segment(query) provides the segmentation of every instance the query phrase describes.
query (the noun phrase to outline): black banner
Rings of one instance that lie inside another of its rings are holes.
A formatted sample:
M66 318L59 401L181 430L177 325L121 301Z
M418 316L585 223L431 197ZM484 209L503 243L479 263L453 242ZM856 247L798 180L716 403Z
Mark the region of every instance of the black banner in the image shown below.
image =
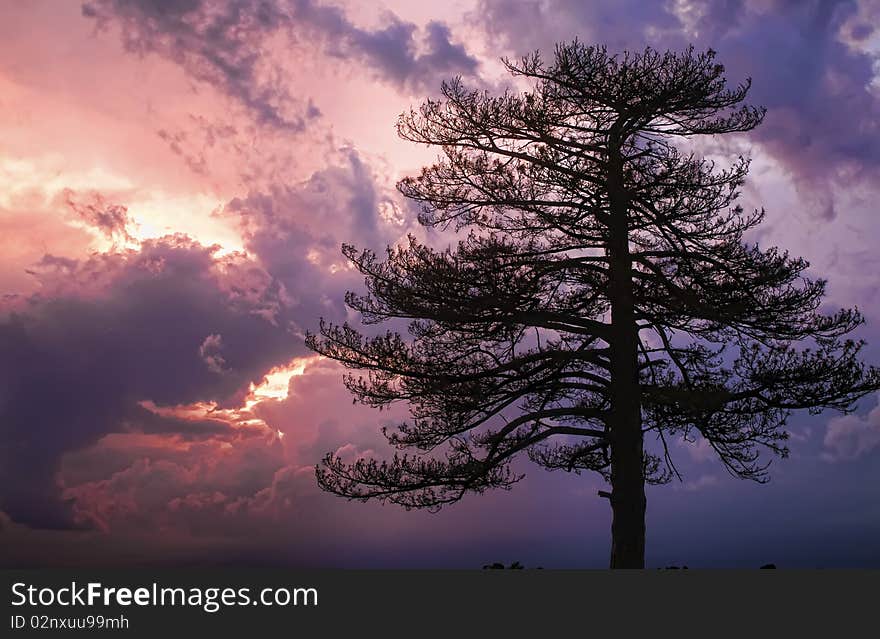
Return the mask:
M880 571L728 571L666 570L626 572L531 570L431 571L163 570L75 571L62 570L2 571L5 615L0 636L58 636L72 632L139 637L175 636L245 636L249 633L295 635L306 633L334 637L357 632L388 637L446 634L468 637L481 633L548 636L552 633L588 635L600 632L655 632L662 636L723 631L758 632L828 631L845 636L871 626Z

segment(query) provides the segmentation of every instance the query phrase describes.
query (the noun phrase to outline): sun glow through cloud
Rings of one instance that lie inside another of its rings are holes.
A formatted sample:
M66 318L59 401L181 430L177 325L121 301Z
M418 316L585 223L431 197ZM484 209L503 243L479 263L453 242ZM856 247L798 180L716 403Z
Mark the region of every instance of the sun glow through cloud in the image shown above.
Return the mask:
M306 357L304 358L296 358L286 365L271 369L263 378L259 384L251 383L249 394L245 401L244 407L249 410L263 401L270 400L277 401L287 399L289 392L290 381L293 377L303 375L305 370L308 365L318 359L317 357Z
M254 411L263 401L282 401L288 397L291 379L304 373L309 364L320 358L317 357L294 358L287 365L271 368L257 385L251 382L248 393L241 407L233 408L220 408L217 402L196 402L188 404L168 406L161 406L149 399L138 402L141 407L158 416L189 422L219 421L237 429L264 429L280 440L284 438L284 433L277 429L272 428L261 418L256 415Z

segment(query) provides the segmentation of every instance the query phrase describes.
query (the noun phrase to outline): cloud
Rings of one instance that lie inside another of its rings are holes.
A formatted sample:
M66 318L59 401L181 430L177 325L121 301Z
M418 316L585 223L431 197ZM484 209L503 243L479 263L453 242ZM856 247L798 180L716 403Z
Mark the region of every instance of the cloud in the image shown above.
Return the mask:
M880 446L880 396L878 396L878 405L863 417L853 414L846 415L833 418L828 423L824 440L825 458L830 461L841 461L854 459L866 455Z
M705 438L698 434L692 434L693 441L681 439L678 441L678 445L686 450L691 460L700 463L711 461L717 461L717 454L709 442Z
M98 446L86 452L91 464L105 469L106 475L95 479L67 485L63 497L72 503L74 516L78 521L96 526L103 531L121 532L135 530L173 531L177 534L216 534L219 525L245 503L259 499L274 486L276 473L285 466L283 449L278 439L255 433L230 438L212 437L171 447L167 438L159 438L153 447ZM67 465L83 464L83 460L66 460Z
M36 526L64 526L70 523L67 509L58 499L56 476L62 453L93 444L105 434L122 430L124 422L144 429L154 422L139 403L145 399L164 405L214 401L221 405L247 390L247 386L274 365L306 352L278 282L256 265L239 256L216 257L216 247L205 247L180 236L144 242L138 250L94 255L85 261L44 258L34 273L41 285L39 292L0 316L0 420L5 425L0 440L0 508L17 521ZM222 335L224 374L220 376L208 369L199 350L209 335Z
M222 373L226 362L221 353L222 349L222 336L218 334L211 334L205 338L199 348L199 354L210 371L218 374Z
M293 131L302 131L313 114L311 110L298 104L283 80L264 59L263 50L266 38L286 25L288 19L275 3L234 0L218 3L201 0L92 0L82 4L82 16L95 20L99 28L106 29L111 23L119 26L125 50L139 55L156 54L176 62L195 80L215 86L251 111L259 123Z
M434 20L427 23L421 44L416 37L418 29L414 23L403 21L388 11L383 18L387 25L377 30L362 29L352 23L340 8L305 0L291 2L293 20L307 28L311 34L323 41L330 55L355 60L369 65L379 77L405 90L418 92L437 89L441 80L451 75L470 75L477 72L479 61L467 52L463 45L453 43L450 28L442 22Z
M245 247L281 284L301 316L313 318L309 328L314 328L319 317L338 320L347 317L343 301L345 291L362 286L362 276L352 269L341 253L341 243L351 242L380 251L399 240L412 227L395 214L405 205L397 192L385 185L386 181L360 153L351 148L343 148L331 155L326 165L299 182L274 182L228 202L220 214L238 221Z
M338 258L340 243L354 238L378 248L403 234L402 221L383 214L383 210L398 207L400 198L396 192L383 186L370 163L355 148L343 147L333 154L326 165L299 182L269 184L265 190L250 192L246 196L234 198L225 206L224 213L239 217L248 248L274 264L279 256L272 250L279 242L284 245L284 253L290 253L291 248L330 250L334 260Z
M329 56L363 64L377 76L402 90L421 91L428 87L436 89L440 81L450 75L475 73L479 63L461 44L453 43L449 27L440 21L429 21L421 35L417 25L402 20L390 12L384 15L385 26L372 30L361 28L352 23L341 8L307 0L276 2L240 0L90 0L82 4L82 14L105 30L113 23L120 27L125 50L140 55L157 54L178 64L195 80L215 86L252 112L259 123L296 132L304 130L310 120L320 116L320 110L310 101L293 96L290 89L292 82L285 64L291 50L303 40L322 44ZM279 53L272 44L280 37L288 50ZM198 158L192 157L186 159L196 171L202 168Z
M765 122L747 138L761 143L787 170L813 212L829 220L837 214L832 188L848 188L855 178L874 184L880 173L880 98L874 86L876 54L862 44L870 30L872 12L877 13L876 3L845 0L810 2L731 0L720 2L701 0L673 3L605 2L482 0L478 13L489 36L517 55L540 48L549 56L555 43L578 37L587 43L605 44L613 51L627 48L640 50L647 44L660 48L681 49L692 43L701 49L714 48L732 83L754 78L750 99L769 108Z
M710 474L703 474L696 479L687 481L682 484L682 489L688 492L694 492L706 489L715 486L718 482L718 477Z
M17 521L39 527L59 527L92 522L106 527L113 518L106 512L93 513L118 483L109 481L76 491L69 483L63 499L59 499L59 463L65 454L92 446L111 433L132 432L160 435L186 441L229 436L231 427L220 411L185 420L162 407L211 404L224 411L242 405L251 384L258 382L267 371L308 353L302 339L305 329L314 328L320 316L337 321L345 318L344 291L359 286L360 276L344 264L339 244L354 238L378 250L406 232L394 211L398 195L382 186L374 168L356 151L346 147L333 156L329 164L298 183L278 184L231 201L217 214L232 218L239 227L247 253L219 253L219 246L204 246L182 234L147 240L133 248L93 254L87 259L46 255L28 269L39 287L31 296L19 296L0 316L0 378L6 382L0 394L0 420L9 425L2 436L0 507ZM75 204L88 222L118 237L129 221L125 210L94 194ZM299 412L257 429L259 435L290 432L290 424L303 424L303 415L314 410L300 405ZM251 498L270 484L265 483L237 499ZM176 496L212 491L207 484ZM76 519L64 500L77 504ZM234 434L241 436L247 429L237 423ZM306 405L320 395L316 388ZM314 464L325 449L307 463Z
M259 181L252 192L230 200L213 214L218 224L235 226L246 252L225 252L180 234L137 242L130 229L152 221L141 217L134 223L127 207L115 204L99 192L62 189L54 204L71 212L78 225L89 227L114 242L108 253L95 252L85 259L66 254L45 254L27 268L36 292L9 298L0 310L0 421L7 425L0 438L0 508L18 522L37 527L61 527L109 519L104 515L74 519L59 490L59 466L65 454L91 447L109 434L134 431L192 440L224 436L230 426L216 415L185 422L149 408L214 402L221 410L240 405L250 386L271 369L307 353L302 339L304 330L315 327L320 316L337 322L345 318L344 291L360 286L361 277L346 265L340 253L341 242L355 240L378 250L406 233L398 211L399 196L364 156L351 147L323 153L327 163L302 181ZM66 500L76 495L81 510L88 493L66 492ZM105 496L114 484L105 484L98 493Z
M133 237L129 233L128 228L132 221L125 206L108 202L101 193L93 192L86 195L85 201L82 201L82 197L71 189L63 189L62 197L69 208L78 218L88 226L96 229L108 239L115 241L133 241Z
M539 49L549 55L556 43L570 40L576 35L584 42L605 44L612 49L620 49L638 44L640 48L649 40L680 28L680 21L670 8L671 3L624 0L616 2L582 2L578 0L481 0L473 16L481 22L493 41L518 54L524 54Z
M267 519L308 520L317 514L313 501L321 498L314 479L314 466L328 450L342 445L356 452L368 451L382 439L372 410L352 404L340 379L342 368L334 362L310 356L296 363L287 389L255 387L238 408L220 409L211 404L160 406L153 402L140 402L146 416L130 423L124 432L109 433L90 446L68 452L63 457L59 473L64 499L71 504L74 521L115 535L150 530L176 536L212 536L245 537L264 526ZM329 416L327 406L335 407ZM400 409L391 412L402 417Z

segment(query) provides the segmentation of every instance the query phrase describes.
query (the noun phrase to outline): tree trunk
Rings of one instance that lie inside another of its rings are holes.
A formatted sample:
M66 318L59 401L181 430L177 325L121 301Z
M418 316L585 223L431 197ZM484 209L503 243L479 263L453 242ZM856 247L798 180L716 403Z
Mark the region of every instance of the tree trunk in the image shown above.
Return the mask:
M632 264L628 241L628 202L623 184L622 163L619 154L613 154L609 162L608 188L611 212L609 246L609 297L611 308L612 337L610 341L611 425L610 429L611 471L612 542L610 568L644 568L646 499L644 476L640 389L638 374L638 331L635 318L632 284Z

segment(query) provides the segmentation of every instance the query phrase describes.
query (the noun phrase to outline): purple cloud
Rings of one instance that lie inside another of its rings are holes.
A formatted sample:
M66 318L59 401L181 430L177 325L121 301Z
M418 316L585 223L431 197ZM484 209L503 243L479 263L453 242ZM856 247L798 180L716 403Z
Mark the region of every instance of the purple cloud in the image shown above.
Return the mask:
M844 461L853 459L867 454L880 446L880 401L878 405L865 415L850 414L833 418L828 423L824 439L824 444L826 451L826 459L833 461Z
M217 256L218 247L206 247L182 235L146 241L136 250L94 254L84 261L47 255L29 271L40 283L39 292L27 298L12 298L15 306L0 311L0 377L4 382L0 405L0 420L9 425L2 435L0 467L0 508L17 522L46 527L70 525L70 509L58 499L58 464L63 454L90 446L107 434L133 429L143 433L174 434L185 439L215 437L228 431L229 423L214 419L183 421L145 409L145 400L161 407L213 401L222 407L239 406L250 382L258 382L268 370L309 352L301 341L305 330L314 327L321 316L337 321L345 318L344 291L358 286L359 278L351 270L333 267L341 263L340 244L354 237L379 249L405 232L396 220L383 218L381 211L395 207L397 194L378 185L373 170L354 149L342 149L333 162L301 183L277 186L230 201L221 214L237 218L249 255ZM84 220L114 233L123 232L128 219L124 210L95 195L97 204L81 207Z
M342 9L309 0L294 0L274 2L243 0L90 0L82 4L82 14L103 29L112 24L120 26L125 50L139 55L156 54L179 64L192 78L215 86L251 111L260 123L295 132L302 131L310 120L320 116L320 111L310 100L304 103L294 98L289 89L290 79L279 72L266 51L270 37L283 32L290 42L306 36L322 43L330 55L363 63L377 76L401 89L419 92L438 87L440 81L450 75L475 73L479 63L461 44L453 43L450 29L440 21L429 21L420 43L418 26L389 13L385 17L387 25L375 30L362 29L350 21Z
M831 186L847 186L855 179L874 180L880 175L880 99L872 86L876 56L852 44L866 38L872 27L860 17L874 5L848 0L811 2L728 0L721 2L698 1L689 3L599 2L584 3L573 0L549 0L545 2L520 2L513 0L482 0L479 13L486 31L516 55L540 48L549 54L555 42L577 36L586 42L608 45L609 49L642 48L647 44L657 47L680 49L692 43L701 48L715 48L733 83L752 76L751 101L769 107L765 121L748 139L760 142L791 174L796 185L825 219L835 216Z
M206 400L222 403L243 392L251 381L258 381L267 369L305 352L278 283L254 265L233 257L216 259L214 251L180 236L145 242L139 251L96 255L84 261L45 259L34 273L41 279L42 290L17 308L0 314L0 378L3 390L0 399L0 420L4 425L0 459L0 508L15 520L37 526L64 526L70 523L68 510L59 502L56 475L62 453L92 444L107 433L120 431L127 421L147 431L169 427L145 411L139 402L149 400L165 406ZM201 351L207 336L222 335L223 376L206 367Z
M157 54L178 64L192 77L198 81L214 85L251 111L260 123L295 132L303 130L312 114L309 108L298 104L281 78L264 62L262 50L265 38L287 25L287 17L274 3L234 0L218 3L201 0L91 0L82 4L82 16L95 20L100 29L116 23L121 29L123 45L127 51L140 55Z
M422 54L417 51L417 25L403 21L390 12L384 16L388 26L372 31L359 28L349 21L341 9L308 0L294 0L291 4L291 11L294 22L300 24L325 43L330 54L343 58L353 58L366 63L383 79L389 81L402 89L416 92L436 90L441 81L452 75L468 75L476 73L479 63L462 45L453 43L449 27L441 21L430 21L426 27Z

